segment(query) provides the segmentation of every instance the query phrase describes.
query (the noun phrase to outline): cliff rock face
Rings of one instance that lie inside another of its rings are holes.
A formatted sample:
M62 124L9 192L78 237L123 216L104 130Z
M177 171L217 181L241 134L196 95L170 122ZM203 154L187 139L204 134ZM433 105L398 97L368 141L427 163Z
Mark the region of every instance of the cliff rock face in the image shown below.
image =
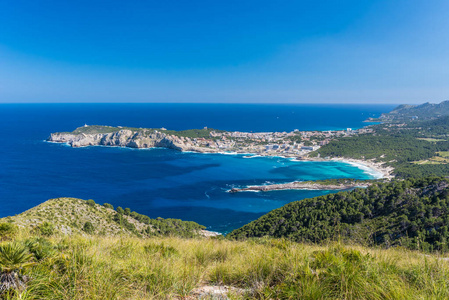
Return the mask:
M84 133L52 133L48 140L52 142L65 143L73 147L79 147L100 145L107 146L115 146L135 148L147 148L160 147L172 149L180 151L188 151L207 152L212 150L201 147L195 147L189 138L182 138L177 136L171 135L156 131L151 132L124 130L119 130L119 131L108 133L92 133L88 134Z

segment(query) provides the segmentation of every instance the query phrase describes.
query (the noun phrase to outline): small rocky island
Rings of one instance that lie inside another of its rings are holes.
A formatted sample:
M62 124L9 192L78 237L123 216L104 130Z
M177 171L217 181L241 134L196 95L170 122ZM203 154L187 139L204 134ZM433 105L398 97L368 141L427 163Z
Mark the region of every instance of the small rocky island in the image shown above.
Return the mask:
M368 187L371 183L367 181L350 180L342 179L337 180L330 180L294 182L289 183L277 184L264 185L250 186L242 188L233 188L228 192L232 193L248 191L261 191L263 192L279 190L347 190L358 187L364 188Z

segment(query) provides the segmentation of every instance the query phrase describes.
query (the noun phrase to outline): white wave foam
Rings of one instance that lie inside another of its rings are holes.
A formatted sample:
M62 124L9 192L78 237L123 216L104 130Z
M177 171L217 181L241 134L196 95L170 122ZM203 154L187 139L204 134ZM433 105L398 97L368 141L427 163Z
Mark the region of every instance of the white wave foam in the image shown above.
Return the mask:
M242 153L232 152L217 152L217 154L230 155L237 155Z

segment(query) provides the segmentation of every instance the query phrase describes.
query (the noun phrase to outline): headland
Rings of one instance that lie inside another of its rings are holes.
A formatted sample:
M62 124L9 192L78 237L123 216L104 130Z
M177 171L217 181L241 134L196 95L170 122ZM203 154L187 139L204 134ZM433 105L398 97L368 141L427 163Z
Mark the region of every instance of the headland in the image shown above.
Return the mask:
M323 157L309 155L335 139L370 133L373 131L369 127L353 130L349 128L345 130L327 131L302 131L296 130L289 132L246 132L217 130L208 128L179 131L169 130L162 128L145 128L120 127L92 125L85 125L70 132L62 132L52 133L46 141L66 144L72 147L103 146L136 148L140 149L160 147L184 152L188 151L200 153L227 153L266 156L279 156L300 161L339 161L352 164L364 170L375 178L391 178L392 168L384 167L379 163L372 161L356 160L352 159Z

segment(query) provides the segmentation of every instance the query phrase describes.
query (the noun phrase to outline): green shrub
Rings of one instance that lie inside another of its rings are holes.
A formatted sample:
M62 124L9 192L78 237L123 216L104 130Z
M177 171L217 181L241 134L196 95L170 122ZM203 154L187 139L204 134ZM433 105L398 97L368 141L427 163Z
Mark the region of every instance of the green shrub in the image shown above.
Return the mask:
M48 222L44 222L37 227L38 231L41 235L48 236L49 236L53 235L54 231L54 225Z
M128 221L123 215L124 214L116 213L113 217L113 221L117 222L116 223L132 232L137 233L137 231L135 225L129 222Z
M18 291L23 290L26 286L27 278L23 276L22 272L26 269L30 268L34 263L33 260L34 259L33 254L29 253L27 248L23 244L15 242L8 242L0 245L0 294L1 299L12 299L12 296ZM1 296L7 296L4 298Z
M88 201L87 199L87 204L90 206L95 207L95 203L96 204L94 200L90 199Z
M29 251L29 252L33 254L35 258L39 261L49 257L52 257L56 254L56 250L53 244L46 239L41 237L34 237L25 241L25 244Z
M83 231L89 234L93 234L95 231L95 229L91 222L86 222L83 227Z
M17 226L13 224L9 223L0 223L0 241L3 240L7 240L12 239L15 235L17 231Z
M103 206L110 209L114 209L113 205L108 203L104 203Z

